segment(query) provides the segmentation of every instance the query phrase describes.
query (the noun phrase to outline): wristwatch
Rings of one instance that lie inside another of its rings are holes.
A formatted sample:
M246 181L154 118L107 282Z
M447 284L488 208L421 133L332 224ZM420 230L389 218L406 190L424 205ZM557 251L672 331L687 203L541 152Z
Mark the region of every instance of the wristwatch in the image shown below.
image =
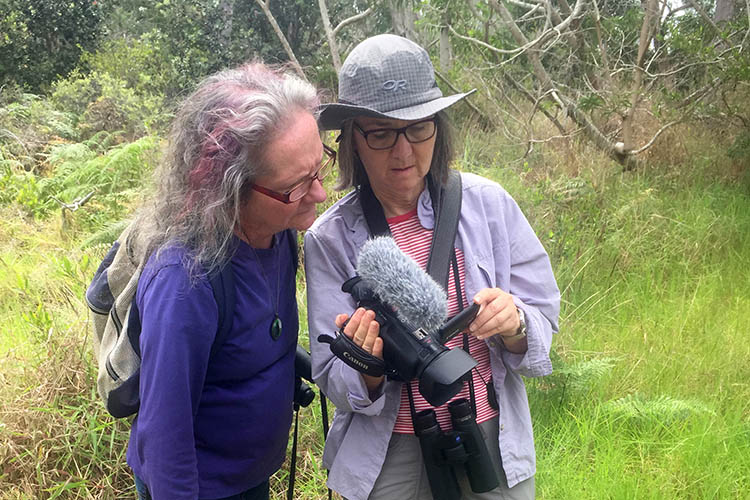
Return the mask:
M527 335L527 325L524 311L518 307L517 310L520 324L518 329L514 335L508 336L504 336L500 335L501 340L502 340L504 344L506 340L515 340L525 338Z

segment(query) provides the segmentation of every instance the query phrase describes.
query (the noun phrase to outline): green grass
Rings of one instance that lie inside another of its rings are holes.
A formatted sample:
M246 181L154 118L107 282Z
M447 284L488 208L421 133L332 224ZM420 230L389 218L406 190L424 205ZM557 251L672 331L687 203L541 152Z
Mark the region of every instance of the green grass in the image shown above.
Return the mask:
M553 346L554 375L527 381L535 431L538 462L537 495L541 499L622 498L745 499L750 488L750 382L748 328L750 321L750 177L724 175L725 156L717 146L683 166L657 166L624 176L614 164L578 145L573 147L575 163L565 159L571 149L542 148L526 162L504 163L514 149L491 148L495 138L473 135L458 166L499 181L520 203L550 255L563 296L560 329ZM93 364L83 292L104 251L107 229L125 210L114 201L83 206L62 229L58 208L45 217L30 218L28 206L6 200L0 208L0 479L0 499L92 499L135 498L130 473L123 461L129 422L109 418L95 394ZM296 499L325 498L320 411L317 403L301 410ZM77 179L76 165L90 174L94 165L112 163L128 146L92 153L70 146L58 160L65 178ZM301 342L307 344L303 276L298 276ZM288 471L284 468L272 478L273 498L285 498ZM111 169L111 175L127 175L143 177L142 169ZM108 180L97 174L96 181L101 188ZM75 154L86 152L77 164Z
M530 392L537 436L539 493L542 498L744 498L750 490L750 382L748 330L750 315L750 202L747 183L713 181L697 176L672 177L653 173L634 176L613 176L608 184L568 202L547 234L559 283L564 291L560 333L554 346L561 358L555 363L559 373L532 385ZM554 198L547 198L539 206L554 204ZM560 224L567 230L558 239Z

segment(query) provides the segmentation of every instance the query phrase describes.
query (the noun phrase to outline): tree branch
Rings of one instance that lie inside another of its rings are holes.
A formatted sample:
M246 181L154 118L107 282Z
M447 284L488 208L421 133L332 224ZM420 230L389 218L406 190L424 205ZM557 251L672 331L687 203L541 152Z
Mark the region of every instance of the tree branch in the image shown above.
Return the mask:
M711 18L706 12L698 3L693 0L687 0L687 2L700 16L712 29L717 36L721 36L721 31Z
M96 192L92 190L85 195L76 199L70 203L66 203L53 196L49 197L60 205L62 209L66 209L72 212L76 211L88 202L94 194Z
M748 19L748 28L744 36L740 46L740 52L742 52L743 48L744 48L749 34L750 36L750 0L746 0L746 12Z
M350 17L340 22L333 30L333 34L337 36L338 32L346 26L362 19L372 13L373 11L372 7L368 7L365 11L359 14Z
M448 25L448 27L453 34L457 37L464 40L472 42L496 53L501 54L518 54L524 51L528 47L522 47L510 50L500 49L482 41L472 37L460 34L456 32L452 25Z
M686 120L682 118L668 123L659 129L649 142L640 148L635 150L624 151L624 154L629 155L636 155L646 150L652 146L656 140L664 131L673 126Z
M494 126L494 123L490 120L488 116L481 112L472 102L467 99L464 99L463 102L465 102L482 120L491 125ZM437 76L455 93L461 93L447 78L438 71L434 70L436 76Z
M528 3L518 0L506 0L511 4L518 6L531 11L541 10L545 10L542 2L536 2L533 4Z
M563 31L567 29L572 21L580 15L584 2L579 0L570 16L556 26L544 30L538 37L531 41L527 40L522 34L524 42L522 44L517 38L516 40L521 46L515 49L508 50L504 49L500 49L475 38L460 34L450 25L447 26L453 34L459 38L479 45L498 54L517 55L534 47L548 40L553 34L556 39L560 37ZM490 5L505 19L503 11L507 13L516 29L521 34L512 18L505 7L499 4L497 0L489 0ZM539 7L525 4L535 8Z
M630 107L623 121L623 136L624 150L628 151L632 149L633 137L633 124L637 107L640 100L640 95L644 72L643 61L653 35L653 22L658 12L658 0L647 0L644 10L644 16L641 27L638 47L638 51L635 63L635 73L632 85Z
M529 91L504 71L503 75L504 79L510 83L514 88L536 108L537 108L539 100L536 99L528 92ZM547 110L540 106L539 109L555 127L559 130L562 135L567 135L568 132L555 116L551 115Z

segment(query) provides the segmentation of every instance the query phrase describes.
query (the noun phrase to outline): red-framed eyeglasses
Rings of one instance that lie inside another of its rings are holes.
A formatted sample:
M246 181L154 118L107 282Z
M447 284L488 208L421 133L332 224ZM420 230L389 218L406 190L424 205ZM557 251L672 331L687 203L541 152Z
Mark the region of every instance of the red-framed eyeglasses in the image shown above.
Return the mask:
M302 181L284 192L278 192L256 184L252 184L251 188L256 191L283 203L288 204L294 203L304 197L310 190L314 181L317 180L322 181L332 171L335 164L336 156L336 151L323 144L325 155L321 166L317 172L312 176Z

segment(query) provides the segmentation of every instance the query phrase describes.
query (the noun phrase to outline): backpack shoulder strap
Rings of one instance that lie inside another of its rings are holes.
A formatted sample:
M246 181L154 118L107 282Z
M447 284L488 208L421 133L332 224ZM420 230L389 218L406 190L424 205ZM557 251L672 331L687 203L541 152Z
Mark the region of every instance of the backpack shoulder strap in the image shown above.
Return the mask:
M297 235L297 231L293 229L289 229L285 232L287 232L288 243L289 243L295 271L297 270L299 265L299 261Z
M209 280L214 298L217 304L219 321L216 335L210 351L210 358L213 358L223 344L232 328L233 322L233 318L236 302L236 298L234 274L230 260L218 271L209 276Z

